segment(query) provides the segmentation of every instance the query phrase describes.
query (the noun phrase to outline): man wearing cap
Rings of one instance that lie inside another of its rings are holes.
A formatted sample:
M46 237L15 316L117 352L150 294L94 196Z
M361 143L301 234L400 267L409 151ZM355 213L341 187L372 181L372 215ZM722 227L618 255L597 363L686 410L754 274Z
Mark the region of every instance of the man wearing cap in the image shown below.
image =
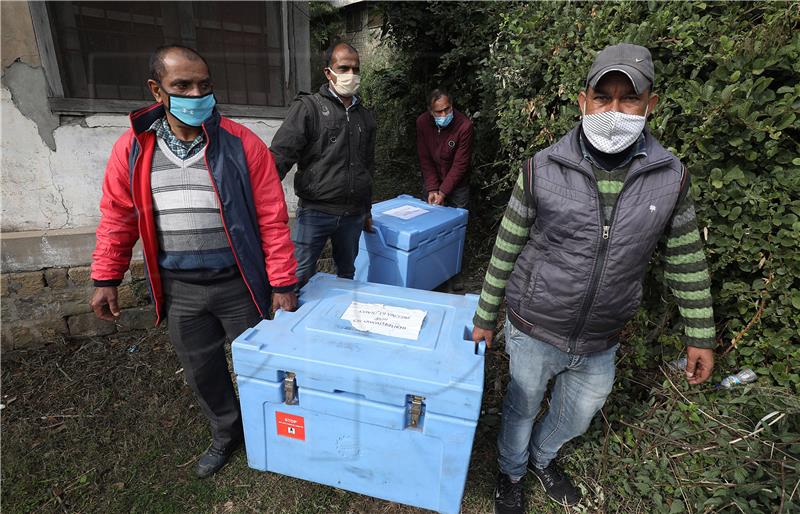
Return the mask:
M510 357L510 381L504 401L499 438L499 472L495 497L495 512L502 514L526 512L521 479L530 469L551 499L565 505L577 504L581 497L569 478L555 463L557 452L566 442L584 433L612 389L620 332L641 304L643 275L658 243L662 243L667 283L676 297L684 327L687 356L686 378L691 385L707 381L713 366L715 334L708 272L685 167L656 141L645 125L659 98L653 92L655 73L650 51L638 45L618 44L599 52L587 77L586 89L577 96L582 121L559 141L524 162L499 231L474 320L473 340L491 343L501 301L506 297L506 350ZM547 412L534 424L550 379L554 381Z

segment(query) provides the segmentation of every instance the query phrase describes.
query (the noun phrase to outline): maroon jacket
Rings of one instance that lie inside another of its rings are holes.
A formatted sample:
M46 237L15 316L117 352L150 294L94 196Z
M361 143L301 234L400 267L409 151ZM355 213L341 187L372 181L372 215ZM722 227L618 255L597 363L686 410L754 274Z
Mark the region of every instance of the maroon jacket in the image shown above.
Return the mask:
M467 170L470 165L474 131L472 122L468 117L453 108L454 118L448 126L442 129L437 127L431 113L427 110L416 119L417 137L417 149L425 187L427 192L440 191L447 196L459 186L466 183Z

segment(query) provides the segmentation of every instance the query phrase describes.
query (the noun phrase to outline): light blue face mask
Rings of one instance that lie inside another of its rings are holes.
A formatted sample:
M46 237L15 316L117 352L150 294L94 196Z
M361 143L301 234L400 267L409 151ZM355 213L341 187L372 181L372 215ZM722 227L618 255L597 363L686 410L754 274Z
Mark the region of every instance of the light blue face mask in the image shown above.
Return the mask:
M453 118L453 112L451 112L445 116L441 117L434 116L435 124L440 128L444 128L448 126L452 122Z
M215 96L213 92L206 95L197 97L193 96L182 96L170 94L170 113L185 124L194 127L200 127L205 120L209 118L216 104Z

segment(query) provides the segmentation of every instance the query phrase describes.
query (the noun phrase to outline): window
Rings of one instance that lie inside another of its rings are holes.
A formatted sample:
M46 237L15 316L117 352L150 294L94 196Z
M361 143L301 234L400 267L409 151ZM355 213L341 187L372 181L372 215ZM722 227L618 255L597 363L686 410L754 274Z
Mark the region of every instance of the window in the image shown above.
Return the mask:
M381 28L384 22L383 15L378 9L370 9L368 16L367 26L371 29Z
M196 48L208 61L218 101L224 113L244 115L279 107L283 112L294 95L296 87L289 57L289 40L286 2L203 2L174 2L56 1L47 3L29 2L35 25L50 29L44 42L52 47L50 66L44 65L48 77L55 94L50 105L57 111L90 111L123 112L136 108L152 98L146 86L149 56L156 46L174 43Z
M364 9L363 5L357 5L353 6L350 6L346 13L346 32L350 33L362 31L363 26L363 17Z

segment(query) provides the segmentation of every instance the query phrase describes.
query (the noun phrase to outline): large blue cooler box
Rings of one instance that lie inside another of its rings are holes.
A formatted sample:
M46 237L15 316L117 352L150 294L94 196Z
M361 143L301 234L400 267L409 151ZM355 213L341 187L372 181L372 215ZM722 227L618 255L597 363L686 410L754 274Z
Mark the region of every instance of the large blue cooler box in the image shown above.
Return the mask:
M477 347L471 342L472 319L477 303L476 295L463 296L363 283L317 273L301 291L300 306L295 313L282 312L273 320L264 320L233 342L233 359L242 410L248 465L255 469L279 473L401 503L447 513L459 513L481 401L484 372L484 344ZM356 321L348 321L359 310Z
M363 232L359 244L359 252L355 263L357 280L429 290L433 289L460 272L468 214L468 210L431 205L408 195L401 195L394 199L372 205L373 233Z

